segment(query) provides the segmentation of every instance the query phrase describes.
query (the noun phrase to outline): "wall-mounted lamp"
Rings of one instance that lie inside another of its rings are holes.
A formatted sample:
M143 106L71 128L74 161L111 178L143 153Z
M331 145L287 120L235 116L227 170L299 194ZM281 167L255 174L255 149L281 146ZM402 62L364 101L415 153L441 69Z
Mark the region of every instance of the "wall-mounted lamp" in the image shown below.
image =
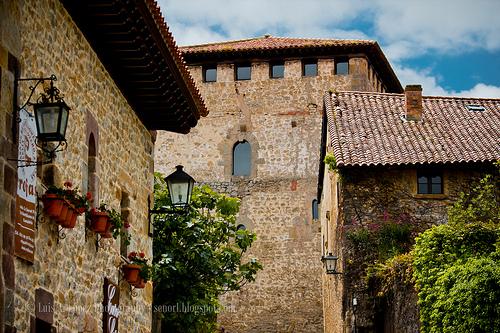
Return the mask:
M183 171L183 165L176 165L176 171L171 174L164 179L167 184L169 194L173 207L185 208L190 204L191 196L195 181L190 175Z
M54 74L46 78L20 78L15 80L15 92L20 81L36 81L35 85L29 87L31 92L25 103L16 110L15 118L19 120L18 112L31 104L34 108L34 115L37 131L37 142L35 143L45 154L50 160L46 162L26 164L22 166L36 165L53 161L56 152L64 150L67 146L65 137L69 114L70 109L63 99L58 88L53 85L57 79ZM46 81L50 81L50 84L44 88L44 92L40 94L35 103L30 102L38 85L45 83ZM55 142L58 143L49 147L48 142ZM29 162L27 161L18 161L19 162Z
M328 274L342 274L341 272L337 272L336 268L337 266L338 257L333 255L332 254L332 253L327 254L329 255L323 255L321 259L325 267L327 275Z
M150 225L150 236L152 233L151 223L152 224L151 218L153 214L178 214L184 211L189 206L195 181L190 175L183 171L183 165L178 165L175 172L164 178L165 182L166 182L173 209L169 207L161 207L157 209L150 209L151 201L148 196L148 218Z

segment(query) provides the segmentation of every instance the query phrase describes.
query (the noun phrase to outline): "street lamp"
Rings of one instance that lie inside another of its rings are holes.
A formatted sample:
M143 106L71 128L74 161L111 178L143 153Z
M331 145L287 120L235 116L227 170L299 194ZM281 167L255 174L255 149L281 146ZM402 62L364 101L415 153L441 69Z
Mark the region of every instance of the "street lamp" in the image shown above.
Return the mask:
M37 135L35 144L41 149L50 160L47 162L51 162L55 156L55 153L66 148L66 139L65 137L69 114L70 109L63 99L58 88L53 85L57 79L54 74L49 77L41 78L20 78L15 80L15 93L19 82L26 81L36 81L35 85L28 87L32 91L25 103L18 109L14 110L16 118L19 120L19 115L16 113L31 104L34 108L34 117L37 131ZM44 92L40 94L36 102L30 102L38 85L45 83L46 81L50 81L50 85L44 88ZM30 161L18 160L18 162L27 162L24 166L36 165L41 164L46 162L32 163ZM57 142L56 146L47 146L48 142Z
M342 274L341 272L337 272L336 269L338 257L333 255L332 254L332 253L327 254L329 255L323 255L321 259L325 267L327 275L328 274Z
M63 100L58 102L48 102L38 103L34 105L35 118L37 129L37 137L40 142L50 142L57 141L61 142L66 141L65 136L68 119L69 108Z
M169 194L173 209L164 206L157 209L151 209L151 200L148 196L148 211L149 229L148 233L151 237L153 232L152 219L152 214L178 214L184 211L189 206L195 181L190 175L183 171L183 165L178 165L173 173L166 177L164 179L167 184Z
M171 174L164 179L167 184L169 194L172 204L175 207L184 208L188 206L190 202L193 188L195 181L190 175L183 171L183 165L176 165L176 171Z

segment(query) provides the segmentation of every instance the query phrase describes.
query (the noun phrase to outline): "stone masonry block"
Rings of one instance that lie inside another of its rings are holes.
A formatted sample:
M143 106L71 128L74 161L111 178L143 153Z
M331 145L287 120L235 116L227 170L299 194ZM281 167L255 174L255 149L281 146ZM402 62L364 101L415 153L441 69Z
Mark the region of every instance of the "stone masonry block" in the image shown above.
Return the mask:
M8 64L8 52L6 48L1 45L0 46L0 67L7 68Z
M16 199L11 199L10 212L11 221L12 225L15 225L16 211Z
M4 318L5 322L9 323L13 323L14 322L15 314L15 308L14 303L15 305L14 291L11 289L7 288L5 289L4 300L4 305L3 309L4 313Z
M4 222L3 227L3 249L9 254L13 254L14 231L14 227L8 223Z
M17 174L15 170L7 164L4 164L4 169L3 173L4 173L3 177L4 183L4 190L8 193L13 196L15 196L16 192L17 184Z
M3 257L2 265L2 269L5 285L8 288L14 289L15 287L15 273L14 258L13 256L8 254L4 254Z

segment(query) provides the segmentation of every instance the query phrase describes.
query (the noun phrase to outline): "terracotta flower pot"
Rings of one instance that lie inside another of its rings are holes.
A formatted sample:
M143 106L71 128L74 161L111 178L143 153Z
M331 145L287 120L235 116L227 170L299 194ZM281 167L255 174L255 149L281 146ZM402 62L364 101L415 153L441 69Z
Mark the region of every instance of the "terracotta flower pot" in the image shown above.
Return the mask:
M143 278L139 277L138 281L137 282L132 284L135 288L140 289L141 289L145 288L146 282Z
M112 232L109 230L111 226L110 222L108 227L107 227L105 232L103 233L101 233L101 237L104 238L112 238L113 236Z
M56 222L62 226L64 226L66 223L67 218L72 214L70 207L65 200L64 202L63 200L63 205L60 213L59 216L55 217Z
M107 213L105 212L92 212L91 217L91 227L90 225L91 230L97 233L104 234L109 228L109 217Z
M140 269L141 271L141 266L136 264L127 264L123 266L122 265L122 269L124 274L124 279L131 284L133 284L139 282L140 276L139 278Z
M78 213L71 207L70 206L69 211L71 213L68 213L64 224L63 227L68 228L73 228L75 227L78 215Z
M58 195L54 194L45 194L42 198L45 213L54 219L59 217L63 208L65 201L63 198L58 197Z

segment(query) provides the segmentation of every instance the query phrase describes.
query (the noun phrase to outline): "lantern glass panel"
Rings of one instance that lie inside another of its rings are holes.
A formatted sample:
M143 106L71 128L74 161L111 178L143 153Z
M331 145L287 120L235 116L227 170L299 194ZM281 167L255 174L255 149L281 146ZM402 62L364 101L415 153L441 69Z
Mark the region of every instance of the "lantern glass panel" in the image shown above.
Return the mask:
M169 185L170 195L171 200L173 205L175 206L184 205L188 203L189 182L179 182L171 181Z
M328 258L326 261L327 268L327 271L335 271L336 269L336 264L337 260L332 258Z
M59 116L59 105L51 105L49 106L45 106L37 108L37 114L39 127L39 131L41 135L57 133Z
M67 108L63 106L61 106L61 120L59 129L59 133L60 133L62 137L65 137L66 130L67 126L68 118L68 113L69 113Z

